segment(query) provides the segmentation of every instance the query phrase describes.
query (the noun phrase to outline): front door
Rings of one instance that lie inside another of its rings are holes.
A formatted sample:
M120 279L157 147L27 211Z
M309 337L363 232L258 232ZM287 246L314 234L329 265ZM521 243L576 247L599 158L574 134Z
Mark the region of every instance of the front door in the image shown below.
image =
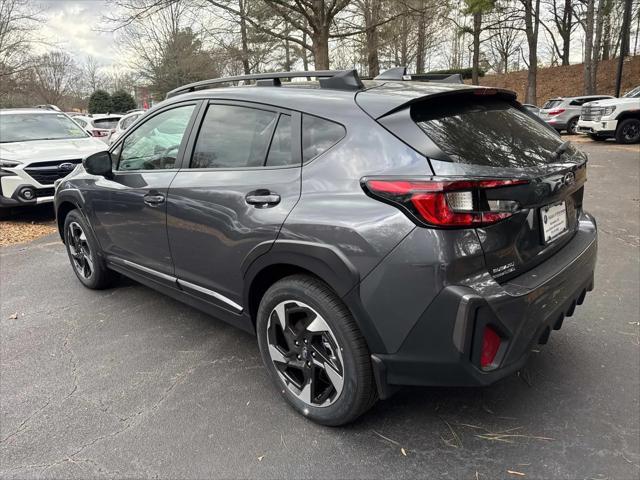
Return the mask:
M192 102L169 107L154 114L144 121L121 141L112 152L114 163L113 176L98 181L91 202L96 234L108 259L148 274L152 271L172 275L173 269L166 231L166 204L167 191L178 170L178 160L182 156L190 124L198 103Z
M182 288L189 293L235 313L243 311L242 298L243 281L241 267L246 258L267 250L275 240L285 219L300 197L301 156L300 141L300 114L267 107L248 104L212 103L207 108L188 163L185 157L185 168L179 171L169 189L167 211L169 241L175 267L175 274Z

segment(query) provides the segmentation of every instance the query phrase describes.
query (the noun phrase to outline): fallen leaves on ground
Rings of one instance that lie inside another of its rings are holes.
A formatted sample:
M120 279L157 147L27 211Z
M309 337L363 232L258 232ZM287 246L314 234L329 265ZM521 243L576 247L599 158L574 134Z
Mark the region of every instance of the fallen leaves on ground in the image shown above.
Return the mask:
M39 222L31 221L11 220L3 221L0 221L0 246L5 246L27 242L31 241L46 235L56 232L57 228L54 220Z

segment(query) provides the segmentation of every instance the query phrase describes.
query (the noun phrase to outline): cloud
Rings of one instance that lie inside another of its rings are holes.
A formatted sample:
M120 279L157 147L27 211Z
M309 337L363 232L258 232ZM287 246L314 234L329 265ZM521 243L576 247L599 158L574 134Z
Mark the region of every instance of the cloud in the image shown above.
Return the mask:
M40 34L45 43L38 49L44 51L59 48L71 54L78 63L82 63L88 55L95 57L96 61L106 67L119 62L119 56L113 32L106 31L109 27L102 18L103 14L108 13L112 8L108 1L102 0L48 0L42 2L44 22Z

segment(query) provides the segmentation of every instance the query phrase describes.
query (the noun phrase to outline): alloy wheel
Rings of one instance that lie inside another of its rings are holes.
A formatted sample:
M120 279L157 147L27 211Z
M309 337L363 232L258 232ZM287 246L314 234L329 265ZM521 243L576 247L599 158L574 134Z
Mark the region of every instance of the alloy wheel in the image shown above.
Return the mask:
M321 315L308 305L296 300L280 302L270 313L267 326L267 342L269 355L278 374L290 392L303 402L314 407L325 407L334 403L339 397L343 389L344 381L344 369L341 349L333 332Z
M75 222L71 222L68 227L68 238L67 238L69 250L72 260L73 265L77 273L86 279L90 278L94 270L94 265L91 252L86 235L79 223Z
M622 134L625 140L629 142L636 140L640 134L640 124L633 122L626 125L623 130Z

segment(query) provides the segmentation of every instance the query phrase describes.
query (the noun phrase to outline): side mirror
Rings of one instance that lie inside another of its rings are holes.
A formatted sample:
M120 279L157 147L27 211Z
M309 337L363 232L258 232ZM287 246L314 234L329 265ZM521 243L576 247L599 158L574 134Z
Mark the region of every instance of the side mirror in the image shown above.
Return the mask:
M83 159L83 165L88 174L108 177L111 176L112 170L112 161L110 153L107 151L101 151L90 155Z

